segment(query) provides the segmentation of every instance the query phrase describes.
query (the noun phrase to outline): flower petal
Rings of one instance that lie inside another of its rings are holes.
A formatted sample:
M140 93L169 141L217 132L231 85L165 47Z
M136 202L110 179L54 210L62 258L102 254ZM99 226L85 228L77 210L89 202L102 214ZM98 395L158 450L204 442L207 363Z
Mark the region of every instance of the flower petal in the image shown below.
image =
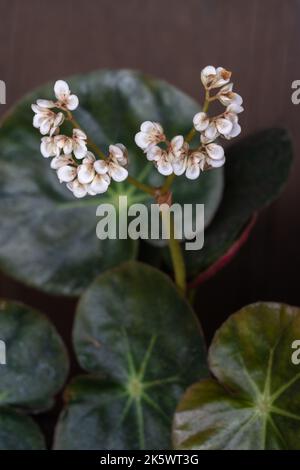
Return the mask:
M77 175L78 181L82 184L88 184L92 182L95 176L95 171L92 165L90 164L81 164L83 165L79 165L77 171Z
M51 119L47 118L43 120L40 125L40 131L42 135L45 135L49 133L51 126Z
M53 101L49 100L42 99L38 99L37 101L37 105L42 108L51 108L55 107L55 103Z
M223 158L219 160L214 160L209 158L208 157L206 161L207 163L207 164L214 168L218 168L223 166L225 162L225 157L223 157Z
M234 122L233 127L230 133L231 134L224 136L228 139L230 139L236 137L240 134L241 130L241 126L237 123L235 123Z
M216 127L219 133L223 135L229 135L233 127L233 123L228 119L222 118L218 118L216 121Z
M57 170L60 168L69 164L73 164L74 162L71 156L72 155L61 155L53 158L51 161L50 167L53 169Z
M183 146L184 142L184 138L182 135L178 135L174 137L173 137L171 141L171 148L174 153L175 153L181 150Z
M96 159L94 155L91 151L87 151L86 157L83 159L83 163L86 164L86 163L90 163L95 164L93 163L97 160Z
M182 175L186 170L187 164L187 158L185 157L178 157L173 159L172 165L174 174L178 176Z
M65 81L61 80L57 80L54 86L54 91L55 95L58 100L63 100L70 95L70 91L68 84Z
M238 114L244 111L244 108L241 106L235 103L231 103L226 109L226 113L229 113Z
M73 181L76 176L76 174L77 172L75 167L69 165L65 165L65 166L60 167L57 172L58 177L61 183L62 182L69 182Z
M97 173L101 175L102 175L108 172L108 163L106 161L102 160L96 160L94 163L94 168Z
M138 132L135 136L135 142L137 146L144 150L149 146L150 142L148 134L147 134L143 132Z
M198 178L200 174L200 168L199 163L188 162L186 172L186 177L189 179L193 180Z
M113 180L117 182L121 182L125 180L126 179L128 175L128 171L123 167L117 164L111 163L109 165L109 174Z
M229 82L232 74L231 72L222 67L218 67L216 70L216 76L211 87L212 88L217 88L223 86Z
M202 112L200 112L196 114L193 119L193 123L196 130L200 132L204 131L208 126L209 124L209 118L208 118L206 113Z
M224 151L223 147L217 144L211 143L206 146L206 151L209 157L210 158L214 160L221 160L223 157L224 159Z
M86 156L87 152L87 148L86 144L82 141L76 141L74 142L73 143L73 152L76 158L78 159L82 159Z
M216 139L218 136L218 131L215 122L211 122L204 132L204 134L206 138L208 141L212 141Z
M80 198L85 197L87 194L87 187L86 185L82 185L77 179L72 182L67 184L68 189L70 189L75 197Z
M206 66L201 72L201 78L202 84L206 87L216 74L216 70L215 67L211 66Z
M158 161L162 156L163 151L159 146L153 145L149 147L149 148L147 151L146 156L149 161Z
M173 172L173 168L171 162L168 160L169 159L164 157L157 161L157 168L160 174L164 175L165 176L171 175Z
M106 192L108 188L110 183L110 179L108 175L96 175L95 177L89 186L89 190L90 190L96 194L100 194Z
M75 110L78 106L79 104L79 100L77 96L73 94L71 95L70 95L67 101L67 108L71 111Z
M73 130L73 138L76 139L81 140L85 140L87 139L87 135L80 129L76 128L74 129Z

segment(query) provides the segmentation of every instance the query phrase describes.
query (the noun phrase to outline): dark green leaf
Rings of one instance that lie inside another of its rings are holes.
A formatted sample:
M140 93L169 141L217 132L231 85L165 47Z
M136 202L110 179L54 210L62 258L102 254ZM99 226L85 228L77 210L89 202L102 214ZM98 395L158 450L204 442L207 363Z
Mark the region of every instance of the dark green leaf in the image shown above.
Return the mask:
M22 304L8 301L0 301L0 340L4 341L6 346L6 365L0 365L0 407L10 405L37 410L49 406L53 397L63 385L68 371L68 360L66 351L61 339L46 317Z
M197 450L206 449L240 449L244 450L279 449L300 450L300 365L294 365L291 359L293 351L292 343L300 338L300 309L281 304L269 303L257 303L244 308L228 319L216 334L209 351L209 362L212 373L218 381L211 379L200 382L189 388L178 406L174 422L174 444L176 448Z
M193 311L168 278L158 270L140 263L131 262L100 276L83 295L78 308L74 329L74 345L81 366L94 375L78 379L67 389L67 405L61 416L56 434L55 447L61 449L161 449L170 447L170 423L178 400L186 385L191 384L195 377L206 377L206 366L204 346L201 330Z
M45 444L44 439L38 427L31 418L9 408L0 408L0 450L45 450Z
M45 449L44 440L36 424L27 416L23 412L38 412L51 406L55 395L63 385L68 371L68 360L65 348L61 339L54 328L45 316L20 303L1 300L0 305L0 329L1 351L0 376L0 450ZM22 408L22 413L16 410Z
M1 223L0 246L0 267L9 275L23 282L49 292L68 295L79 295L98 273L136 256L137 242L130 240L111 240L103 242L96 238L96 207L103 202L117 204L119 194L128 195L128 203L149 201L149 197L126 183L112 185L108 192L103 196L78 200L58 180L53 170L49 168L50 161L40 155L40 136L38 131L32 127L31 103L42 97L51 99L53 95L53 83L25 97L6 118L0 131L0 213ZM75 117L91 138L106 152L109 143L122 142L129 148L130 174L145 182L160 186L163 179L134 143L134 136L142 122L149 119L160 121L171 136L190 130L193 115L200 109L196 103L175 88L163 82L151 79L138 72L125 71L104 71L68 79L72 90L79 96L81 105L75 112ZM206 218L207 224L212 218L221 199L223 175L221 171L208 173L203 177L201 188L198 182L179 183L175 190L175 201L182 202L192 201L206 204Z
M232 245L237 239L253 214L274 200L280 193L288 177L292 159L292 153L291 144L286 131L279 129L270 129L243 140L234 146L226 152L227 158L225 166L225 187L222 202L212 222L205 232L204 249L197 251L185 251L185 257L189 279L193 278L217 261ZM201 184L201 177L199 183Z

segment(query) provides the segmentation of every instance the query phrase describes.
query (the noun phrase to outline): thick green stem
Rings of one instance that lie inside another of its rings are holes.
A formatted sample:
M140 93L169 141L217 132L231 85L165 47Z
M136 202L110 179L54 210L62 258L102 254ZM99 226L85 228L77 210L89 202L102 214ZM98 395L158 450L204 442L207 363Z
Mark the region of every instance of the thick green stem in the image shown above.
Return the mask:
M163 185L160 189L160 193L163 195L167 193L171 187L174 180L176 176L175 174L170 174L172 175L167 176Z
M174 273L175 283L180 291L185 295L186 291L186 269L181 247L179 241L175 238L174 229L174 221L169 211L165 206L161 208L162 219L165 226L166 233L168 237L169 246L173 268Z
M184 295L186 292L186 270L184 261L182 251L180 244L178 240L174 238L174 231L171 227L171 232L169 242L169 247L171 255L174 270L175 282L178 287ZM173 222L171 226L173 227Z

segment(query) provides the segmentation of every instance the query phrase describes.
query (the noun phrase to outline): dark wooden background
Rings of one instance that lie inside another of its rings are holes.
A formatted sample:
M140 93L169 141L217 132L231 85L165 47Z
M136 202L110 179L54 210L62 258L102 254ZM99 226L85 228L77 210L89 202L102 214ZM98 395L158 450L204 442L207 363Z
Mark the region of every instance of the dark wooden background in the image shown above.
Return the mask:
M295 163L287 188L278 201L261 214L249 240L232 263L214 278L200 287L197 296L197 310L208 338L228 315L247 303L259 300L275 300L300 306L300 221L298 205L300 192L300 166L298 155L300 148L300 107L291 103L291 82L300 77L300 2L296 0L60 0L0 0L0 78L7 82L7 106L0 106L0 115L26 92L48 80L54 80L74 73L90 71L99 68L135 68L167 80L198 99L200 91L199 74L202 67L208 64L221 65L233 71L236 87L244 98L245 111L241 118L244 135L271 126L283 126L289 129L294 143ZM0 295L21 300L48 313L69 342L75 302L48 297L21 286L2 276L0 280Z

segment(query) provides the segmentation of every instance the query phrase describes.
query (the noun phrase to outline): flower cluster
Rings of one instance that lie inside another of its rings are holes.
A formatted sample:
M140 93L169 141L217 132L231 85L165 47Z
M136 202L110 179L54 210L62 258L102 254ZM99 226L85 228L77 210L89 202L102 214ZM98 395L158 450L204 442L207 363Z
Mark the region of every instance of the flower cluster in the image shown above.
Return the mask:
M191 149L189 143L180 135L173 137L171 141L167 140L162 126L156 122L147 121L142 124L140 130L135 137L135 142L145 153L148 160L153 161L158 170L162 175L167 176L172 174L179 175L185 174L188 179L198 179L200 172L212 168L221 167L225 162L224 148L213 141L220 137L230 140L235 137L242 131L238 121L238 114L243 112L241 96L233 91L233 85L230 81L231 73L221 67L206 66L201 73L201 80L206 92L205 106L208 107L209 102L217 100L226 108L224 112L214 117L209 117L206 112L198 112L193 119L194 132L200 132L200 145L195 149ZM210 96L211 91L220 88L216 95Z
M55 84L54 89L56 101L40 99L31 107L34 112L33 126L39 129L43 136L41 140L41 153L45 158L52 157L51 168L56 170L59 181L66 184L67 188L79 199L87 195L94 195L106 192L112 180L119 182L124 181L128 175L126 167L128 163L127 149L121 144L109 145L109 156L102 160L97 160L94 154L88 150L86 134L80 129L75 127L72 132L72 136L60 135L60 127L66 119L70 119L70 111L77 109L79 102L77 96L71 93L68 84L60 79ZM58 112L52 110L56 108Z

